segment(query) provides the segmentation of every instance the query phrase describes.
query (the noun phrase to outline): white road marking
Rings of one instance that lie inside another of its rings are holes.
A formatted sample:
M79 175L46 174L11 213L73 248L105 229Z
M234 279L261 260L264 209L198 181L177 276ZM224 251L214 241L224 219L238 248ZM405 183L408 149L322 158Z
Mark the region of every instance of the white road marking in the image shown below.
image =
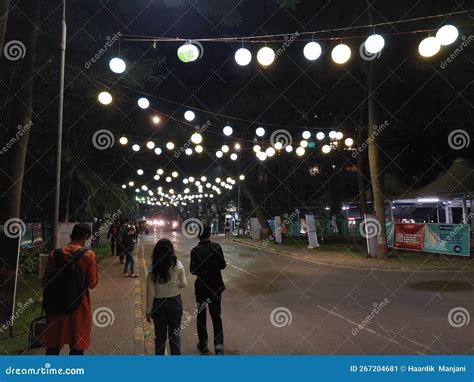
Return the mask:
M253 273L245 270L233 264L227 260L226 259L227 264L234 268L251 276L257 279L260 279L260 277Z

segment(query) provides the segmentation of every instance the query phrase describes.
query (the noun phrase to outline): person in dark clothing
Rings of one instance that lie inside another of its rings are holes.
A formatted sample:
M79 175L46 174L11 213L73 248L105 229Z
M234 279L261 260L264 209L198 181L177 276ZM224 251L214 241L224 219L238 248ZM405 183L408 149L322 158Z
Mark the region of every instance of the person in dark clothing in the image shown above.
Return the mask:
M112 256L119 255L119 251L117 247L118 245L118 236L120 228L120 223L116 220L109 228L107 236L107 239L110 239L111 249L111 254Z
M195 292L197 307L197 327L199 342L197 346L198 350L202 353L209 352L208 345L208 336L206 324L207 308L209 308L209 312L212 320L214 333L214 346L216 355L223 355L223 351L224 337L221 316L221 303L222 293L225 289L221 271L226 267L226 263L222 249L220 245L210 240L211 233L211 229L207 224L203 229L199 237L200 241L198 245L192 249L191 253L190 272L197 277L195 283Z
M122 242L125 257L124 276L125 277L137 278L139 276L135 272L135 262L133 254L135 243L135 232L134 228L131 224L127 229L127 232L126 232ZM130 265L130 274L128 271Z

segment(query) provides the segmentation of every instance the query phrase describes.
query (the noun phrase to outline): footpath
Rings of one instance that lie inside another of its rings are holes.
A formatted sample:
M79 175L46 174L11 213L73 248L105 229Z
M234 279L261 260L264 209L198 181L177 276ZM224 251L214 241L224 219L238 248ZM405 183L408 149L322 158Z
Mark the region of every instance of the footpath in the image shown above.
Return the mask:
M402 271L453 271L457 272L474 271L474 258L465 258L417 252L405 253L392 252L388 258L369 258L359 252L353 251L350 246L341 244L339 251L333 250L325 250L323 246L314 249L310 249L302 243L280 244L262 240L253 240L245 238L234 238L233 241L240 244L263 251L267 251L278 254L295 257L318 264L325 265L348 268L355 268L373 270Z

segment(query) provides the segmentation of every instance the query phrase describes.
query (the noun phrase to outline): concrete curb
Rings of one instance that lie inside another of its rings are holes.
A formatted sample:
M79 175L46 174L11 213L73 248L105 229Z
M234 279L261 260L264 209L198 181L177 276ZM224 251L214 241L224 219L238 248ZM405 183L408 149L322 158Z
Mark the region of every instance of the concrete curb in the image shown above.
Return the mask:
M144 276L144 273L140 272L140 276L135 280L134 295L134 307L135 319L134 342L134 355L145 355L144 327L144 314L142 302L142 291L141 282ZM141 256L137 251L136 255L137 259L136 263L137 265L141 264Z
M442 268L424 269L420 269L404 267L393 267L373 266L373 267L361 265L349 265L305 258L303 258L298 255L289 252L271 248L265 247L235 239L232 239L232 241L240 244L265 251L271 252L300 259L301 260L327 266L332 266L342 268L347 268L360 270L381 271L390 271L409 272L409 271L426 272L474 272L474 270L470 269L454 268Z

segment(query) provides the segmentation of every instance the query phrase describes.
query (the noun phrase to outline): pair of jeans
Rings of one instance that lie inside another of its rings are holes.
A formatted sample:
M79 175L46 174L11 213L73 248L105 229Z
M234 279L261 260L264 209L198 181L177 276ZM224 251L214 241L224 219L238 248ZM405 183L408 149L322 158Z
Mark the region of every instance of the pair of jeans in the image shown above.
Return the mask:
M134 274L134 265L135 265L133 253L131 251L127 250L125 252L125 262L124 273L128 273L128 269L130 264L130 273L133 274Z
M205 293L196 293L197 311L197 327L199 342L202 345L208 345L207 320L207 308L209 311L213 325L214 337L214 344L215 350L223 350L224 336L221 315L221 293L210 296Z
M45 354L46 355L59 355L61 349L59 348L47 348ZM75 347L70 347L70 350L69 355L84 355L84 350L80 350L73 348Z
M183 313L183 306L181 298L179 294L178 296L166 298L155 298L153 304L152 316L154 324L155 334L155 355L164 355L167 338L169 338L170 350L170 355L180 355L181 353L180 341L181 327L181 321Z

